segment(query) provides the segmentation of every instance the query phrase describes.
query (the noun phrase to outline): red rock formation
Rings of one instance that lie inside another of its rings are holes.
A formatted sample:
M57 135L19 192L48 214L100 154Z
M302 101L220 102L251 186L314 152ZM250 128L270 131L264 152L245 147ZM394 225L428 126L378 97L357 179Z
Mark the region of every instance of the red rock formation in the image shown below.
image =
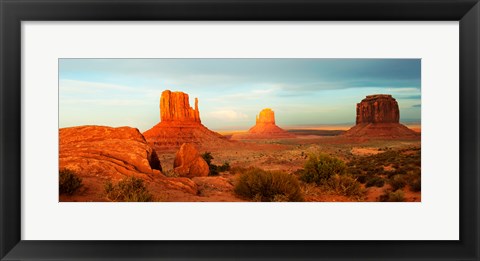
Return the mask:
M367 138L395 139L398 138L416 138L420 137L420 134L399 123L399 119L400 115L397 101L390 95L378 94L376 95L369 95L359 103L356 106L356 125L344 133L343 135L348 137Z
M132 176L145 180L148 187L157 192L164 192L168 190L174 190L180 193L196 194L197 190L196 184L187 178L167 178L162 174L160 162L155 151L147 142L138 129L127 127L114 128L103 126L78 126L80 127L63 128L59 130L59 169L70 169L83 179L84 191L75 197L61 198L61 201L105 201L104 194L104 183L109 180L114 182Z
M268 108L262 110L256 118L256 125L249 129L248 134L236 134L232 135L232 139L265 139L286 138L292 138L296 136L282 129L275 124L275 118L274 111Z
M269 109L271 108L266 108L261 111L257 117L256 115L256 124L275 124L275 118L273 110Z
M198 107L198 100L199 99L195 98L195 109L191 108L189 102L189 98L188 94L181 92L172 92L169 90L165 90L161 96L160 102L161 122L196 122L201 123L200 119Z
M82 127L63 128L59 130L60 134L59 138L60 146L60 167L71 169L77 172L87 172L90 174L99 174L104 175L105 173L120 177L139 174L160 174L161 166L155 151L150 147L140 132L136 128L124 127L117 128L98 126L80 126ZM111 173L112 169L116 170Z
M178 174L179 176L191 178L195 177L208 176L209 172L209 167L207 163L200 155L198 151L193 144L184 143L180 148L175 157L174 162L174 172Z
M356 124L367 123L399 123L399 109L397 101L390 95L385 95L380 94L376 95L369 95L359 103L357 104L356 109L357 114L356 119Z
M160 100L160 108L161 122L151 128L143 133L148 142L157 150L167 150L178 149L183 143L192 143L198 146L208 147L227 146L231 143L223 136L206 128L205 126L201 124L200 115L198 107L198 98L195 99L195 109L190 107L188 94L181 92L172 92L168 90L162 92Z

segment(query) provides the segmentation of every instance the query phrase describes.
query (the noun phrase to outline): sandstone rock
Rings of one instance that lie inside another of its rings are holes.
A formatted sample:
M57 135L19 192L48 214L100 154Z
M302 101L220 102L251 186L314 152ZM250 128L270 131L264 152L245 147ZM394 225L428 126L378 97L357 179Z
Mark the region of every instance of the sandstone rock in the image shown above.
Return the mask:
M148 142L157 150L175 150L185 143L192 143L199 147L209 147L207 148L229 146L231 143L223 136L210 130L201 124L200 116L198 106L198 99L195 99L195 109L191 108L189 103L188 94L181 92L172 92L168 90L161 93L160 106L161 122L151 128L143 133Z
M60 168L68 168L78 172L87 173L91 175L97 174L101 175L120 176L124 176L142 174L160 174L161 166L155 151L150 147L140 132L136 128L124 127L117 128L98 126L80 126L82 127L61 128L59 132L60 153L59 157L60 163Z
M137 129L128 127L121 127L117 128L102 126L78 126L80 127L60 128L59 133L59 169L69 169L73 171L81 178L84 185L81 194L71 197L60 196L60 201L105 201L104 193L104 184L108 181L116 182L127 177L134 176L144 180L145 184L155 197L162 193L170 191L179 191L175 193L184 193L196 195L197 187L195 183L186 178L167 178L161 172L161 165L156 153Z
M160 103L161 121L164 122L174 121L181 122L196 122L201 123L200 119L198 107L198 100L199 99L195 98L195 109L191 108L189 102L189 98L188 94L181 92L172 92L169 90L165 90L162 94L160 99Z
M398 103L391 95L377 94L368 96L356 105L356 125L344 133L343 135L348 137L363 138L395 139L402 138L419 138L420 134L399 123L399 118L400 116Z
M271 108L266 108L261 111L257 117L256 115L256 124L262 123L267 124L275 124L275 118L273 110L269 109Z
M236 134L232 135L232 139L266 139L287 138L292 138L296 136L282 129L275 124L275 117L274 112L271 108L267 108L262 110L256 118L256 125L249 129L247 134Z
M174 160L174 172L181 176L190 178L202 176L208 176L209 172L209 167L207 163L200 155L198 151L193 144L185 143L180 147L180 150L178 151Z
M356 119L356 124L367 123L399 123L399 109L397 101L390 95L376 94L378 95L370 95L357 104L356 109L357 114Z

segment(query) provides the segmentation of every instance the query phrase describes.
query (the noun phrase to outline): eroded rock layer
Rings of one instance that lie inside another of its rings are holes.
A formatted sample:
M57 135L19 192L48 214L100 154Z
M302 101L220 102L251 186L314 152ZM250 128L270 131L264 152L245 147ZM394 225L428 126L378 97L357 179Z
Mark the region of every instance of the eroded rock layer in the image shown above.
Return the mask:
M195 109L191 108L189 102L189 98L188 94L181 92L172 92L169 90L165 90L162 94L160 100L160 104L161 122L194 122L201 123L198 107L198 100L199 99L195 98Z
M296 136L292 134L279 127L275 124L275 117L274 112L271 108L267 108L262 110L256 118L256 123L253 127L248 130L248 133L244 134L238 134L232 135L232 139L266 139L287 138L292 138Z
M64 128L59 130L60 153L59 158L60 168L68 168L73 170L78 173L87 173L91 175L97 174L122 177L123 176L143 174L160 174L161 166L155 151L148 144L138 129L127 127L121 127L117 128L100 126L82 126L78 127Z
M399 123L399 109L397 101L390 95L377 94L379 95L372 95L366 96L366 98L356 105L356 124L367 123Z
M181 92L172 92L167 90L162 93L160 100L160 108L161 122L151 128L143 133L148 142L157 150L175 150L185 143L191 143L203 147L214 147L230 145L230 142L223 136L210 130L201 124L200 115L198 107L198 99L195 99L195 109L190 107L188 94Z
M78 126L80 127L60 128L59 133L59 169L69 169L82 179L83 187L72 197L61 195L60 201L106 201L104 186L107 181L115 182L133 176L144 180L148 188L155 196L172 191L178 193L197 194L197 185L188 178L170 178L163 175L161 171L162 167L155 151L147 142L142 134L136 128L122 127L117 128L102 126Z
M397 101L390 95L379 94L368 96L356 105L356 125L344 133L343 135L348 137L363 138L395 139L400 138L416 138L420 137L420 134L399 123L400 113Z

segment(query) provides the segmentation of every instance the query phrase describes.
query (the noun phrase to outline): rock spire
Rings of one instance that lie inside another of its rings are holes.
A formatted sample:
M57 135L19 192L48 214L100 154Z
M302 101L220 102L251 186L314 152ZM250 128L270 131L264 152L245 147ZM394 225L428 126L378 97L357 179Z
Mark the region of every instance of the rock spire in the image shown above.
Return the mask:
M195 109L191 108L189 102L189 98L188 94L181 92L171 92L170 90L166 90L162 92L160 100L160 106L161 122L170 122L174 121L181 122L201 122L200 117L198 106L198 98L195 98Z

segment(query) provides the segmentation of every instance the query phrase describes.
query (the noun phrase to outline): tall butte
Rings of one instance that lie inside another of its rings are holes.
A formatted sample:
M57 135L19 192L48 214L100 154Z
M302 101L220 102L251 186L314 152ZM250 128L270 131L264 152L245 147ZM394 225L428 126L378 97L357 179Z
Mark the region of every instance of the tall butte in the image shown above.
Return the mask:
M290 133L289 133L276 125L275 120L275 115L273 110L269 108L264 108L256 117L256 123L253 127L248 130L248 133L244 134L236 134L232 136L232 139L265 139L286 138L293 138L296 136Z
M420 134L399 123L400 113L398 103L391 95L381 94L376 94L374 95L369 95L359 103L356 106L356 125L344 133L345 136L350 137L382 138L388 139L401 138L415 138L420 136Z
M169 90L162 91L160 102L160 121L159 123L143 133L147 141L157 150L168 149L178 149L184 143L192 143L202 147L222 146L230 142L223 136L210 130L201 124L200 113L198 107L198 99L195 97L195 108L191 108L188 94L181 92L173 92Z

